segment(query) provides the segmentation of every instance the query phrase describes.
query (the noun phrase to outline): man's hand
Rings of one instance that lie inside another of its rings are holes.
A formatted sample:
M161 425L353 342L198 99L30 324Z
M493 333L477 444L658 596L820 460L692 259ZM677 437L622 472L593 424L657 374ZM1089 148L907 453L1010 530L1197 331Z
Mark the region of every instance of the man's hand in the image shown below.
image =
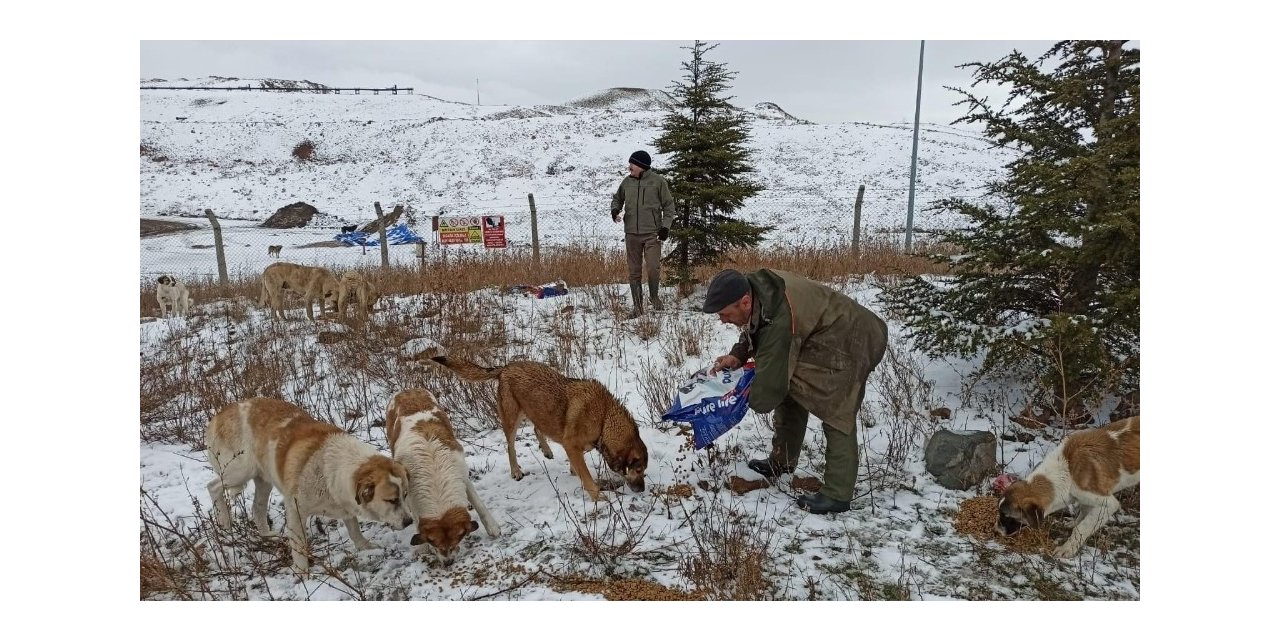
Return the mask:
M658 240L664 241L668 238L669 234L669 228L665 227L659 228L658 235Z
M619 215L621 211L612 211L611 214L612 220L616 223L620 221Z
M725 355L717 358L714 365L710 370L710 373L714 373L726 369L736 369L740 367L742 363L738 358L732 355Z

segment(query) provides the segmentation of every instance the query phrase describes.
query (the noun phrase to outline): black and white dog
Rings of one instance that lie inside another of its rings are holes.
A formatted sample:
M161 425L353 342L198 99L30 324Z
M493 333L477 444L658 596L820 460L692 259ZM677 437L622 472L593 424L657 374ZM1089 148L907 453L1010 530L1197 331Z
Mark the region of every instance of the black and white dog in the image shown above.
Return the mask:
M163 275L157 279L157 291L156 295L160 308L162 316L177 315L184 315L190 310L191 302L188 289L177 277L170 275Z

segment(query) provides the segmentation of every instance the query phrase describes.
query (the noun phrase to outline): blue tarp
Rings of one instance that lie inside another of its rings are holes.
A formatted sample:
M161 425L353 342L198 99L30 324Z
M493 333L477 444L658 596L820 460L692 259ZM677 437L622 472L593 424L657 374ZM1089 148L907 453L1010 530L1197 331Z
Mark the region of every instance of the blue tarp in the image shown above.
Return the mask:
M422 238L409 229L405 223L401 223L387 229L386 233L388 245L413 244L422 241ZM334 239L348 246L379 246L378 234L356 231L336 235Z

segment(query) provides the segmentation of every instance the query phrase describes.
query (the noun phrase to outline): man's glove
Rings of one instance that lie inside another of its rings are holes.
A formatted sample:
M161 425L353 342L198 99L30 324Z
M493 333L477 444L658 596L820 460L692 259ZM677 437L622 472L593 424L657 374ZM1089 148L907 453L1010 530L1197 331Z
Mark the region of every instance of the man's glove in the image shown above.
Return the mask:
M659 228L658 235L659 241L664 241L668 238L669 234L669 228L665 227Z
M611 211L611 215L612 219L615 223L619 221L619 215L620 211Z

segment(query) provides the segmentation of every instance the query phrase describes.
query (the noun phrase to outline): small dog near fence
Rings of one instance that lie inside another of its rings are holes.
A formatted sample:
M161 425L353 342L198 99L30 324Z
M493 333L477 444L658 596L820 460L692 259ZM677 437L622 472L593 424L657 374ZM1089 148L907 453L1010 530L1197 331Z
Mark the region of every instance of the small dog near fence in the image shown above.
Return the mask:
M342 233L349 233L354 232L358 229L358 225L351 225L347 226L342 226L341 229Z
M188 289L177 277L170 275L162 275L157 280L157 289L156 296L160 307L161 315L166 317L170 315L184 315L190 310L191 302Z
M282 245L270 245L268 248L268 257L279 257L282 249Z

